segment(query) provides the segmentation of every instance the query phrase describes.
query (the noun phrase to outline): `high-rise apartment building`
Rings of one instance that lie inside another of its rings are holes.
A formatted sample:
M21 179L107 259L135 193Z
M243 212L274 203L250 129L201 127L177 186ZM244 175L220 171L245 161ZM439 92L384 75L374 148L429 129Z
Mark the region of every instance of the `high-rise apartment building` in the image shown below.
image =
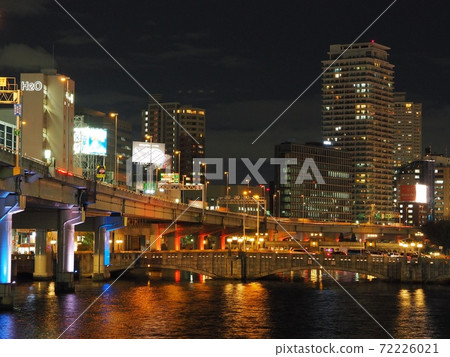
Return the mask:
M23 155L50 162L52 166L73 172L73 135L74 101L75 82L65 75L57 74L57 70L43 70L42 73L22 73L20 88L23 93L23 121L27 123L22 127L22 151Z
M394 95L394 156L395 166L399 167L406 164L416 161L421 160L422 156L422 104L409 101L406 101L406 92L396 92Z
M429 149L425 156L425 160L432 160L435 162L434 167L434 179L435 177L434 186L434 218L436 221L445 220L450 220L450 158L443 155L437 154L433 154Z
M193 158L205 158L205 110L187 105L182 105L178 102L160 103L151 102L146 110L142 110L142 138L148 142L150 138L153 142L165 143L166 154L172 155L172 167L174 172L178 172L182 175L192 176L193 168ZM180 162L180 167L177 166ZM183 127L182 129L179 124Z
M392 218L393 207L392 188L394 164L393 160L394 142L394 104L393 100L394 66L388 60L388 47L372 42L354 44L346 51L347 45L336 44L330 46L327 60L322 61L323 69L327 69L322 78L322 131L324 141L331 143L345 152L349 153L353 161L354 195L354 218L363 221L371 221L376 214L378 220L387 220Z
M275 146L275 158L296 159L298 164L286 166L286 183L282 182L279 167L276 171L275 180L276 187L274 205L278 210L281 217L301 218L324 221L331 221L348 222L353 220L352 179L352 161L350 155L342 150L316 143L308 143L304 145L287 142ZM307 161L312 159L324 182L321 183L319 178L315 176ZM313 180L305 180L301 183L298 179L301 172L307 172ZM274 214L278 214L275 209Z

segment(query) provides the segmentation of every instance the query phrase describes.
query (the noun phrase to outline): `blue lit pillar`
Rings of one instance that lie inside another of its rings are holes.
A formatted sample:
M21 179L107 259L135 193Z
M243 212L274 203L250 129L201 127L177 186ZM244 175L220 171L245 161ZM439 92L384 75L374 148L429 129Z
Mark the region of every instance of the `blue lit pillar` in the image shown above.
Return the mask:
M74 245L75 225L82 223L82 212L77 209L75 211L69 210L60 210L58 220L57 254L56 276L55 293L72 293L75 291L74 286Z
M0 199L0 310L11 310L13 307L13 297L11 289L11 265L12 243L12 215L20 210L17 203L17 197L6 194L6 197Z
M94 244L93 269L92 279L96 281L102 281L110 278L109 265L110 267L110 232L116 229L122 228L124 225L123 218L119 216L110 216L108 217L98 217L94 219L94 237L95 235Z
M94 249L93 264L93 270L92 279L96 281L100 281L108 279L110 276L109 270L110 260L110 249L109 240L110 236L109 232L106 227L100 227L95 233Z

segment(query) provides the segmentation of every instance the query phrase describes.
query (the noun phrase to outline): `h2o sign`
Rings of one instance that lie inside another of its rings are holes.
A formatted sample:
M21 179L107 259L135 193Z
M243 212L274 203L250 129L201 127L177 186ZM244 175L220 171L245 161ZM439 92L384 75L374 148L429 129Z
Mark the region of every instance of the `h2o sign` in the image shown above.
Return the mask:
M24 91L40 91L43 89L43 85L41 81L30 82L28 81L21 81L21 90Z

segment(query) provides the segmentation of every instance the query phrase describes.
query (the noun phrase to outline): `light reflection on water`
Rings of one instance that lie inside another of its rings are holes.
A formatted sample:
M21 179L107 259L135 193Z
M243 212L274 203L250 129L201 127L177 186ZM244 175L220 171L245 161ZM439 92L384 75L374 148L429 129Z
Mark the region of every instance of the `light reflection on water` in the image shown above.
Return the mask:
M142 282L120 281L113 285L84 280L76 284L76 294L55 296L53 282L36 282L18 283L15 288L15 312L0 313L0 338L55 338L99 295L110 287L99 300L66 334L65 338L387 338L385 334L337 285L327 274L318 269L309 271L291 272L279 275L273 279L245 283L237 281L217 281L194 274L169 272L153 274L151 280ZM449 338L450 332L446 327L450 314L447 310L447 302L450 296L450 286L402 285L382 282L363 275L345 272L330 272L395 338Z

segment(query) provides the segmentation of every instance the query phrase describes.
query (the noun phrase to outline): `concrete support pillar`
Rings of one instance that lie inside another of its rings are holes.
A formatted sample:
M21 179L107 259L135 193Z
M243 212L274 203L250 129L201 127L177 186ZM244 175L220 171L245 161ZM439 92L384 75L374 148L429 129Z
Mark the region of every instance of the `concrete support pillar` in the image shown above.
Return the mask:
M74 293L74 241L75 225L82 223L82 213L78 209L74 211L70 210L60 210L58 213L58 225L57 248L56 278L55 291L57 294L64 293Z
M43 229L36 229L36 235L34 267L33 279L38 280L47 280L51 279L52 275L52 267L51 246L48 241L47 234L47 230Z
M164 230L164 229L160 224L156 224L155 226L154 224L155 232L156 233L152 233L150 242L151 246L151 250L161 251L161 245L162 237L160 236Z
M226 238L227 236L225 230L222 230L222 232L219 238L219 244L217 248L223 250L227 249L226 248Z
M18 207L17 197L9 195L4 198L0 198L0 310L12 310L13 306L13 297L11 289L11 265L12 243L12 215L21 210Z
M139 237L140 249L141 252L145 250L146 248L146 235L142 235Z
M94 232L94 245L93 270L92 279L96 281L102 281L110 278L109 265L110 267L110 233L114 230L124 227L123 218L119 216L110 216L108 217L98 217L90 219L86 222L85 226L81 226L80 229L90 230Z
M175 224L174 239L174 250L179 251L181 246L181 234L178 230L178 226L179 225Z
M1 217L0 224L0 310L9 310L13 308L13 297L11 291L11 264L12 242L11 230L12 230L12 214L7 214Z
M203 234L199 234L197 235L196 244L197 242L195 249L200 250L204 250L204 241L207 236L208 235Z
M175 224L174 227L174 231L166 235L167 240L166 238L167 246L168 250L172 250L179 251L180 249L180 244L181 236L179 231L178 230L177 224Z
M166 235L167 239L167 246L168 250L173 250L177 251L180 250L180 237L177 233L176 231Z
M110 237L110 233L105 226L99 225L98 229L95 231L93 263L93 270L92 279L95 281L102 281L110 278L109 266L110 264L110 246L109 241Z

